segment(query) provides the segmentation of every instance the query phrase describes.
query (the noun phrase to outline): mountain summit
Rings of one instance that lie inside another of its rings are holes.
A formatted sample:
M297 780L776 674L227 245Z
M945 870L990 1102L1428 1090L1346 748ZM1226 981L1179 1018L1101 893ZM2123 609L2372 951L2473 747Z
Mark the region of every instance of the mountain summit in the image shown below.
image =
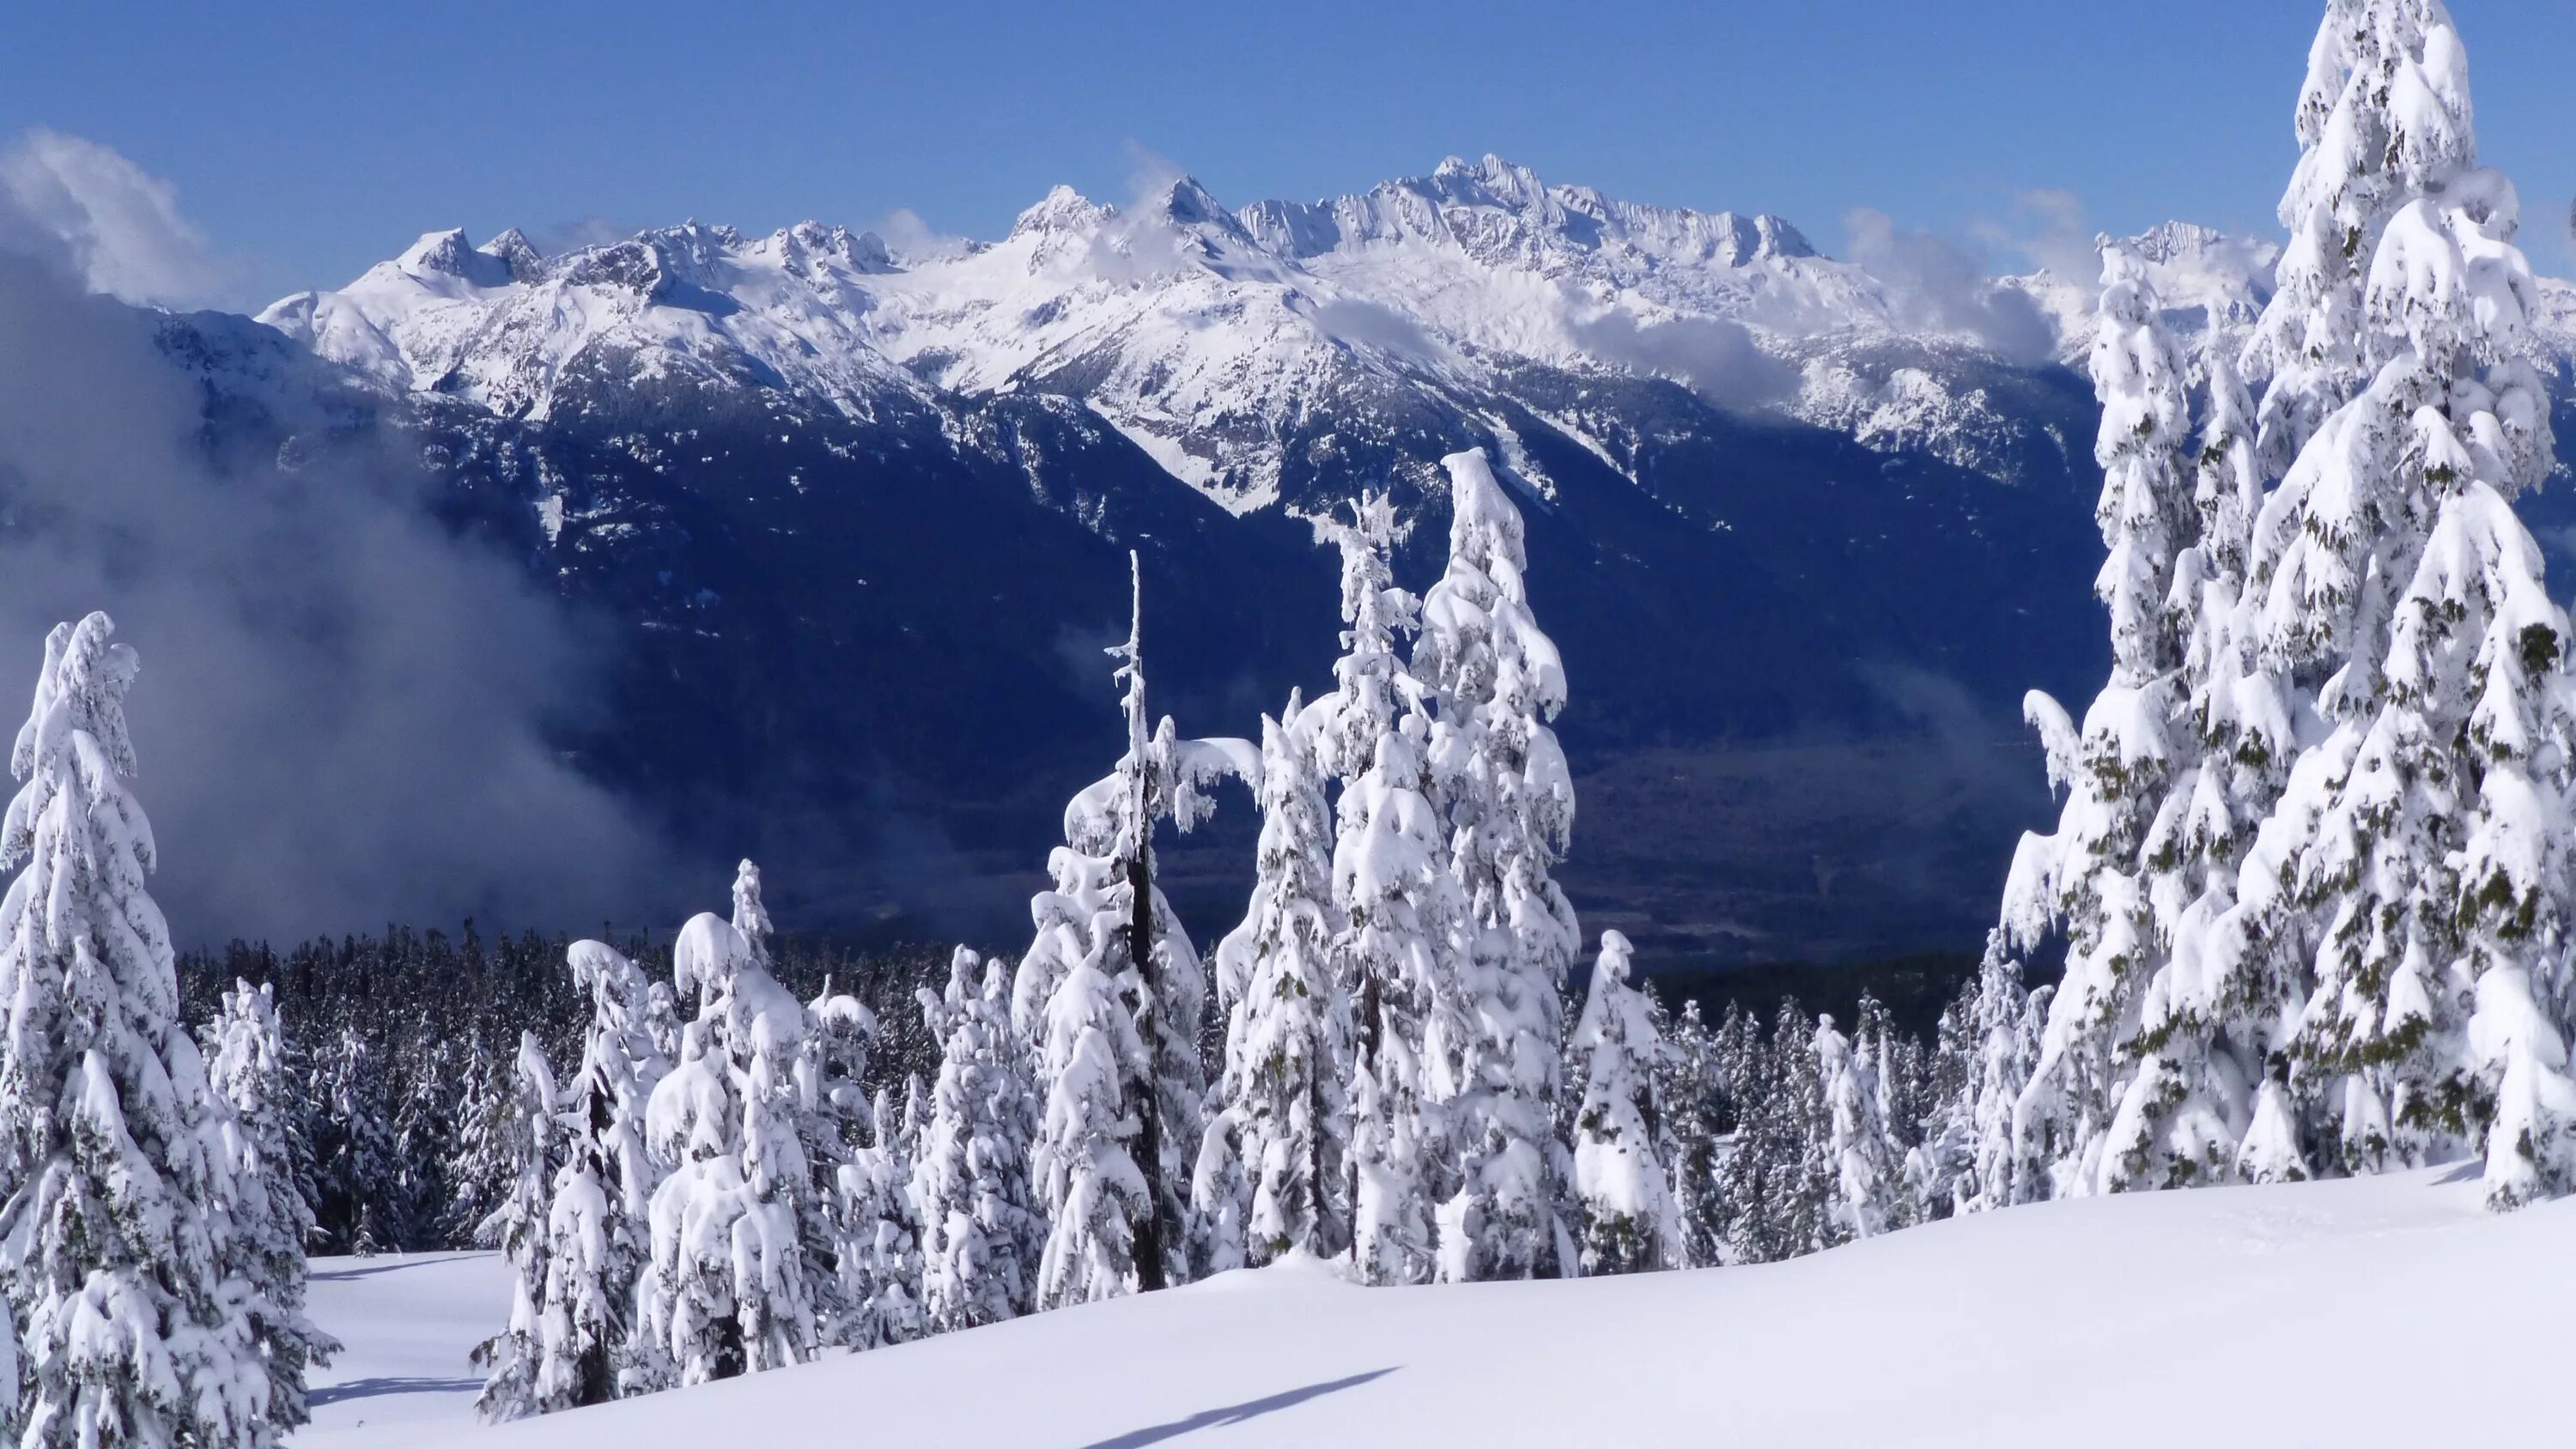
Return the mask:
M543 258L515 230L478 249L458 231L433 233L342 289L283 298L260 319L394 391L456 396L502 416L536 418L664 396L681 412L773 391L855 417L926 404L929 393L1068 395L1229 510L1258 509L1295 493L1306 420L1319 414L1384 429L1408 417L1457 418L1526 369L1669 378L1725 406L1818 423L1886 447L1924 447L1970 469L2017 481L2030 465L2014 453L2063 447L1995 407L1978 332L1911 305L1901 286L1823 254L1784 219L1621 202L1488 155L1336 198L1226 208L1194 178L1167 176L1123 210L1057 187L992 244L897 258L877 236L808 222L758 238L691 223ZM2269 255L2190 229L2149 252L2205 273L2230 319L2259 296ZM1989 289L2083 296L2091 279L2039 279ZM1598 452L1610 442L1563 418L1558 426Z

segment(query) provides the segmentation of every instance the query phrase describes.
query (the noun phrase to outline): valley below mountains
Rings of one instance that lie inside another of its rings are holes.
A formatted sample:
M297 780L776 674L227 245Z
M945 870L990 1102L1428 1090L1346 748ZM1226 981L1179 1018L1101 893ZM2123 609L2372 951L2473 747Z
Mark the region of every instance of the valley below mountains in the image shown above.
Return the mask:
M2038 750L2018 720L2024 690L2081 698L2104 673L2091 392L2082 378L2093 279L1964 275L1925 238L1857 235L1854 260L1829 259L1787 221L1623 203L1488 157L1328 201L1227 207L1185 176L1156 177L1118 207L1057 189L996 242L884 238L810 223L759 236L691 223L546 255L515 230L483 243L437 231L338 290L294 294L250 319L200 312L163 321L162 352L203 379L212 445L305 461L395 438L451 526L484 536L590 622L613 696L561 742L587 772L637 801L691 860L762 859L782 924L1016 945L1066 798L1122 748L1106 646L1125 636L1127 551L1141 555L1155 707L1188 734L1255 735L1293 687L1322 688L1336 653L1336 566L1307 521L1384 490L1410 524L1396 581L1419 590L1436 575L1447 526L1441 455L1484 446L1527 517L1532 605L1565 652L1573 700L1559 726L1582 801L1564 882L1590 931L1624 929L1653 970L1977 949L2016 836L2051 814ZM2269 291L2270 246L2177 224L2138 240L2190 348L2233 346ZM1166 858L1168 894L1203 942L1240 915L1255 816L1241 795ZM2553 557L2576 532L2562 487L2524 505ZM2572 289L2550 282L2552 364L2565 379Z

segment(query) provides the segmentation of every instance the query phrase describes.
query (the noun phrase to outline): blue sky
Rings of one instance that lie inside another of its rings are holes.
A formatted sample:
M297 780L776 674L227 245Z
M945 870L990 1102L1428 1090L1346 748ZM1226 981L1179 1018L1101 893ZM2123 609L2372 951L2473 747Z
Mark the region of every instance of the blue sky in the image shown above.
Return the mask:
M1833 250L1853 208L1986 245L1999 266L2044 219L2025 193L2071 193L2089 226L2125 232L2171 216L2263 231L2294 154L2287 119L2319 7L2299 0L1815 0L1811 3L1387 4L1332 0L1293 7L1152 4L710 5L704 3L308 5L99 4L24 7L0 56L0 139L38 125L105 144L166 181L223 265L217 299L248 305L295 287L337 284L434 226L555 233L702 218L759 230L806 217L871 225L902 207L938 230L990 237L1056 181L1120 199L1143 153L1171 159L1230 202L1339 193L1485 150L1636 200L1781 213ZM2525 198L2526 242L2544 270L2571 271L2567 216L2576 178L2576 6L2565 0L2454 0L2471 53L2486 159L2512 174Z

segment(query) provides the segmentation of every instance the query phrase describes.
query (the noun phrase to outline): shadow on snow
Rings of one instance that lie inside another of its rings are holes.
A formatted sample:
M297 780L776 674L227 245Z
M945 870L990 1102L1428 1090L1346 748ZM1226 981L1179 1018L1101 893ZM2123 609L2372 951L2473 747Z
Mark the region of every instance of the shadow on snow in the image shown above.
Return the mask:
M1294 1406L1328 1394L1352 1388L1395 1372L1399 1366L1391 1367L1318 1383L1230 1406L1204 1411L1188 1418L1140 1429L1087 1445L1084 1449L1139 1449L1208 1428L1232 1425Z
M308 1405L315 1407L352 1400L419 1393L451 1393L482 1388L484 1381L477 1378L452 1378L405 1376L377 1376L311 1389L308 1395Z
M411 1257L364 1266L312 1272L309 1276L310 1281L321 1282L351 1281L393 1272L457 1261L490 1254L447 1254L434 1257Z

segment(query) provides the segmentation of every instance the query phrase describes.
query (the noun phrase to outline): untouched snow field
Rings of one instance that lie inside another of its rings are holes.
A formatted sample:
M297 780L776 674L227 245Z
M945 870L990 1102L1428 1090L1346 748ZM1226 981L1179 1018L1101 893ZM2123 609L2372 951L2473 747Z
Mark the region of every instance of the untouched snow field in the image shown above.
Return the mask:
M496 1253L436 1253L313 1259L309 1309L314 1321L345 1344L331 1366L316 1373L310 1395L314 1422L293 1438L299 1449L347 1449L414 1444L473 1424L472 1405L482 1381L466 1360L472 1346L495 1331L507 1317L511 1286L508 1265Z
M1934 1225L1781 1265L1579 1282L1364 1291L1311 1266L1277 1268L804 1367L485 1431L472 1426L465 1347L500 1318L507 1287L494 1260L472 1255L321 1264L316 1317L351 1346L302 1445L429 1443L500 1449L625 1449L722 1444L1138 1449L1151 1445L1916 1445L2424 1444L2545 1441L2568 1432L2566 1312L2576 1300L2576 1200L2491 1218L2470 1169L2368 1180L2155 1194L2044 1205Z

